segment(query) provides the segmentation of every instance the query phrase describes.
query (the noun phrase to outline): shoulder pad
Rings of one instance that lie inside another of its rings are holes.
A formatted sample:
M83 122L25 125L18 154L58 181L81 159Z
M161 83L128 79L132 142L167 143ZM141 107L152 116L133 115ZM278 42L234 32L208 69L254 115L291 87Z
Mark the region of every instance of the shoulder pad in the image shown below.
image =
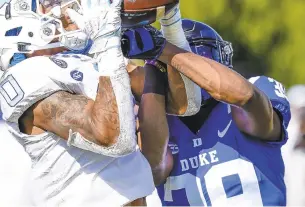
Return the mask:
M249 83L250 82L263 92L264 92L271 102L274 108L282 115L284 126L287 128L291 118L290 105L288 99L286 95L285 88L281 83L277 81L272 78L264 76L257 76L249 79Z

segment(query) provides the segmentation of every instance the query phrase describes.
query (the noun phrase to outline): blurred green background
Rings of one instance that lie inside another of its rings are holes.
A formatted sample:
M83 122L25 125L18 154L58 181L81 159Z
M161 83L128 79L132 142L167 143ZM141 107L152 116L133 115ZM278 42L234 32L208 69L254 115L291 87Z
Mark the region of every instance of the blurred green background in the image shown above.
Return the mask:
M272 77L283 83L287 88L294 84L305 83L305 38L304 40L305 28L305 0L180 0L180 4L183 17L205 22L215 28L225 40L232 42L234 51L234 69L247 77L264 74Z

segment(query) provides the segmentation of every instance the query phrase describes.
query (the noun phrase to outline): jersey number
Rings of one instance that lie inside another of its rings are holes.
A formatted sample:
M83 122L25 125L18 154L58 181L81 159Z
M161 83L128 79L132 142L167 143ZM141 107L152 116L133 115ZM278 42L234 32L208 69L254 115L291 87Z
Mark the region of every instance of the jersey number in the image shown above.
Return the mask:
M287 99L286 95L285 94L285 89L283 85L277 81L271 78L268 78L269 81L275 84L275 94L280 97L283 98Z
M24 93L23 91L15 79L12 75L8 75L1 83L0 88L0 92L3 97L6 101L9 106L12 107L16 106L23 98L24 97Z
M277 81L272 78L268 77L268 81L272 83L274 83L274 91L277 96L282 98L287 99L287 96L285 94L285 89L283 85ZM260 76L256 76L258 77L253 77L249 79L249 83L250 82L253 84L262 77Z
M249 204L249 202L254 206L263 206L263 204L258 183L257 178L253 164L242 159L233 160L213 166L204 176L201 168L197 169L197 176L187 173L182 175L169 177L165 185L165 189L164 200L168 202L173 202L172 194L172 190L186 189L185 190L188 201L191 206L209 206L213 205L220 206L241 206ZM226 194L225 187L223 183L223 179L230 176L234 176L235 175L239 177L242 188L242 193L231 197ZM209 196L209 202L206 196L205 195Z

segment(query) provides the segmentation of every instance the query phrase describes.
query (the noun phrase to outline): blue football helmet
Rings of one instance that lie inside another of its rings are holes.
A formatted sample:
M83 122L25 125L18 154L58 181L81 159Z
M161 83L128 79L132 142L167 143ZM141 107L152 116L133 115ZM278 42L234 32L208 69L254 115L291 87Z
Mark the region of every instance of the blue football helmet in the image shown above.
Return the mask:
M183 19L182 24L184 31L193 53L212 59L228 67L232 68L232 61L233 51L231 43L223 40L221 36L212 28L208 25L203 23L187 19Z

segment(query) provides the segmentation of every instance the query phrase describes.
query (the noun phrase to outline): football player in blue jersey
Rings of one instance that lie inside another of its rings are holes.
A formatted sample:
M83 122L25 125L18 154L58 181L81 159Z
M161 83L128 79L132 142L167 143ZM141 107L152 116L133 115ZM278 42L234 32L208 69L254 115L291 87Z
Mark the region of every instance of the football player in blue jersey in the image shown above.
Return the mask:
M142 138L142 149L152 168L155 182L160 198L164 206L231 206L235 205L248 206L279 206L286 205L286 190L284 180L284 166L281 154L281 146L287 142L286 128L290 120L290 110L289 103L285 95L284 87L274 79L263 76L254 77L247 80L233 70L232 63L233 50L230 43L223 40L215 30L206 24L190 20L178 20L166 25L162 25L163 33L166 37L165 27L177 24L182 26L193 53L175 46L168 40L162 52L163 56L159 60L165 63L169 63L200 86L202 90L202 105L198 114L188 117L167 116L162 108L164 104L161 98L150 99L150 104L140 104L140 130ZM143 27L133 31L141 30L141 36L145 33L143 29L148 31L148 35L152 40L156 32L152 27ZM148 64L157 65L155 61L148 61ZM146 115L150 119L143 120ZM158 94L154 96L162 96L165 94ZM149 102L147 98L141 101Z

